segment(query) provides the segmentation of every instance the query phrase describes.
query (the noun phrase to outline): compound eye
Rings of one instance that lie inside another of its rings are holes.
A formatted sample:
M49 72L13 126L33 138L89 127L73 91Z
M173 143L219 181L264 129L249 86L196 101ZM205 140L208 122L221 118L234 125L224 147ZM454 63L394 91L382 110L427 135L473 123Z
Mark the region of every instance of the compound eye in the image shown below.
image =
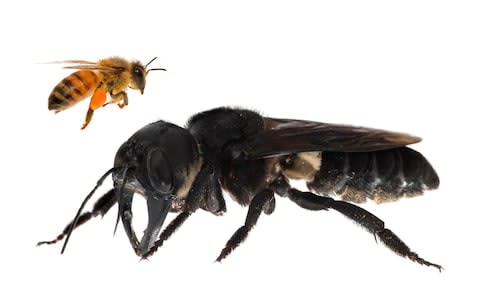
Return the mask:
M149 182L154 189L158 192L162 194L167 194L172 191L173 183L173 176L171 168L165 156L161 150L156 148L148 152L146 164L147 177Z
M132 73L134 83L133 88L138 89L140 90L142 94L145 87L145 71L143 67L139 66L134 66L133 71L133 75Z
M140 67L136 66L135 68L134 66L133 75L134 77L137 82L141 82L143 80L144 76L142 69Z

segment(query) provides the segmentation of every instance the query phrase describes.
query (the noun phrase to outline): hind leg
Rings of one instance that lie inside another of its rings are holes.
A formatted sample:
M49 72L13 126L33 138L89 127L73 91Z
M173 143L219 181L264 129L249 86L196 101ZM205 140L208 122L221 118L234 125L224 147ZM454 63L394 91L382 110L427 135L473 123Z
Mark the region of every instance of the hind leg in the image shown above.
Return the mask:
M94 111L105 104L107 91L103 88L102 87L98 87L91 98L88 111L87 112L84 123L81 128L81 129L85 129L91 121L92 120Z
M310 210L323 210L334 209L364 228L374 235L375 239L378 238L390 249L402 257L407 257L413 261L423 265L436 267L440 272L443 269L440 265L427 261L420 257L416 253L411 251L409 247L396 235L389 229L385 227L383 221L368 211L354 204L343 201L338 201L331 198L319 196L310 192L302 192L289 186L285 179L279 178L274 184L273 188L278 194L286 196L295 203L301 207Z

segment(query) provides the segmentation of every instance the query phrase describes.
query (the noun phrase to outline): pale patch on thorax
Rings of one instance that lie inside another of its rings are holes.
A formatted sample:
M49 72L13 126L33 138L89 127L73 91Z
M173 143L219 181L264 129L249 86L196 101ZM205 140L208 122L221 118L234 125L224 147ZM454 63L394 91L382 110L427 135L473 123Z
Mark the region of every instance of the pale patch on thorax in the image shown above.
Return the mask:
M287 177L292 179L307 180L307 181L311 180L320 169L321 165L321 152L303 152L288 157L284 162L282 168L284 173Z

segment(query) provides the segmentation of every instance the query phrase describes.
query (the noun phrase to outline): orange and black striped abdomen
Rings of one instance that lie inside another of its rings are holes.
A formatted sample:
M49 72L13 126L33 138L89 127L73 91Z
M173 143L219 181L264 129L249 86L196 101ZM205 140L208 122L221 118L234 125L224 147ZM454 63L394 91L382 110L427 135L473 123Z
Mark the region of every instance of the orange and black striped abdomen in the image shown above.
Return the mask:
M94 71L88 70L80 70L71 74L58 83L52 91L48 100L48 109L57 112L59 112L69 108L90 95L96 88L100 79L98 75Z

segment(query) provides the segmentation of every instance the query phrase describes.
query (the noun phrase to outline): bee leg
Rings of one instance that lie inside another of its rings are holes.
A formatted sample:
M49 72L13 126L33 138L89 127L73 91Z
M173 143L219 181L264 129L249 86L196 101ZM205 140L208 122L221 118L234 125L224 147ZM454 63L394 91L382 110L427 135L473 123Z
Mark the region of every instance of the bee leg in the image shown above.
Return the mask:
M331 198L319 196L310 192L302 192L290 187L287 193L288 198L301 207L310 210L327 210L331 208L337 211L358 224L374 235L376 240L377 237L390 249L402 257L408 257L409 259L422 265L433 266L441 272L442 268L440 265L429 262L420 257L416 253L411 251L409 247L397 236L389 229L385 227L383 221L368 211L354 204L343 201L337 201Z
M192 213L188 211L184 211L177 215L177 217L172 220L162 232L159 237L157 241L155 241L154 245L143 255L141 259L147 259L156 252L171 235L179 228Z
M217 262L219 262L226 257L245 240L249 233L256 223L262 211L272 214L275 200L273 191L269 189L265 189L256 195L252 200L250 204L245 222L245 224L238 229L231 237L227 242L225 246L222 250L220 254L216 259Z
M103 106L106 100L106 90L100 87L95 90L95 91L90 101L89 108L87 112L85 120L83 125L80 129L85 129L90 122L93 116L94 111L99 108Z
M94 110L93 110L90 108L89 108L86 115L85 120L81 128L82 130L86 128L91 121L91 120L93 116Z
M93 208L91 212L86 212L79 216L78 220L73 229L75 229L88 221L92 218L100 215L103 217L110 209L116 202L114 195L114 190L112 189L98 199ZM72 220L65 228L62 233L58 235L55 239L48 241L42 241L37 243L37 247L44 244L54 244L60 241L67 235L71 228L73 222Z
M120 91L119 93L113 94L113 92L110 93L112 99L108 104L118 103L117 104L120 109L121 109L125 106L129 105L128 104L128 96L126 92L124 91Z
M205 196L205 202L202 207L203 209L212 213L218 216L223 214L226 210L226 205L225 200L223 197L222 190L218 181L218 177L214 175L215 176L210 176L210 181Z

